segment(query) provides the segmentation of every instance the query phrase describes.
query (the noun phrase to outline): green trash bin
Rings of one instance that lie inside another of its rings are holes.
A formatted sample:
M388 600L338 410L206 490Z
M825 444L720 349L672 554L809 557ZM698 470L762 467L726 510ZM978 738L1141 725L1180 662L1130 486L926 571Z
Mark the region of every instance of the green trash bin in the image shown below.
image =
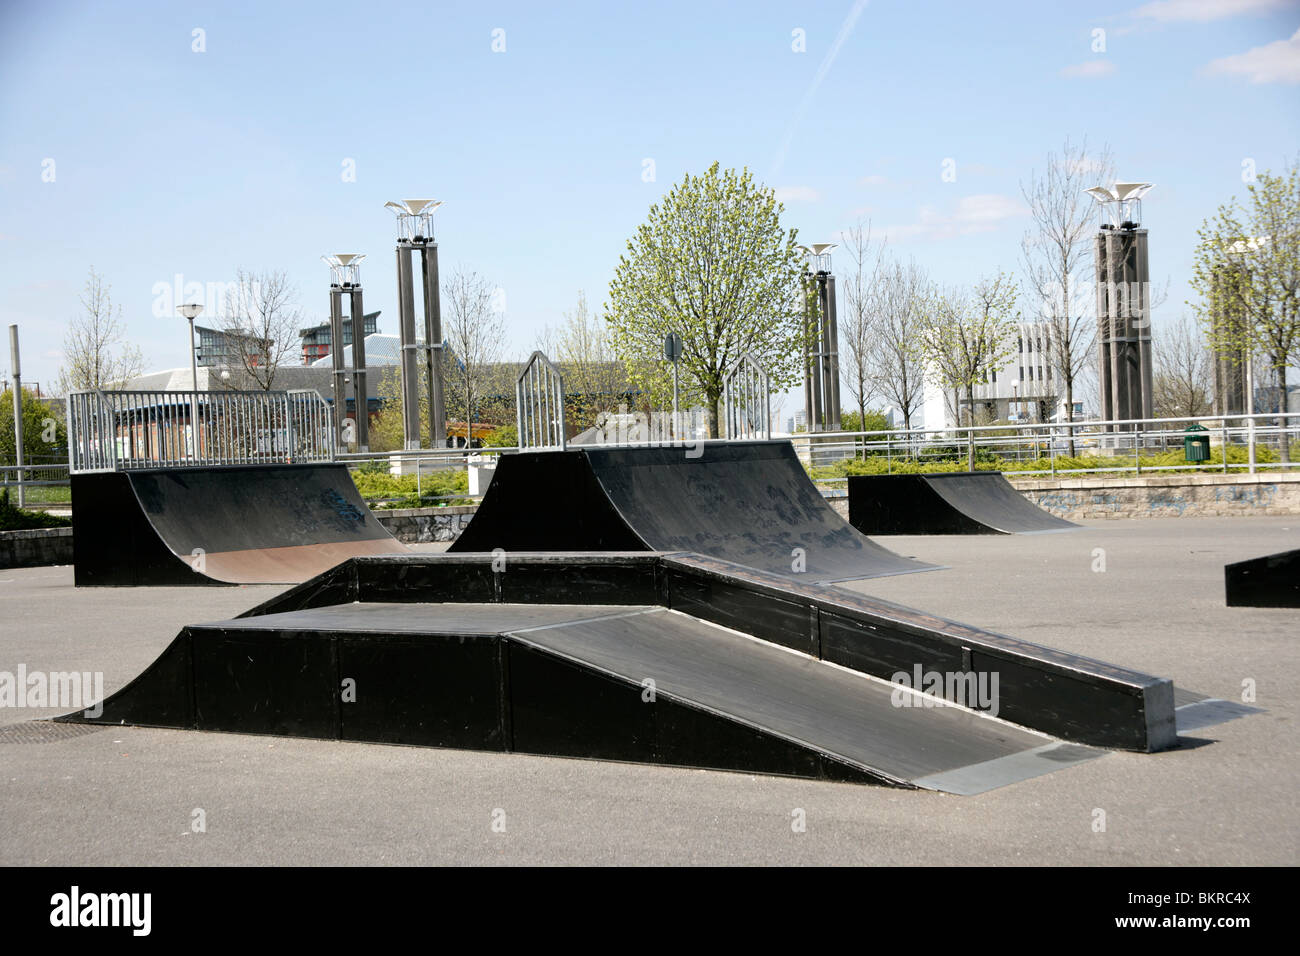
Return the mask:
M1210 460L1210 442L1208 429L1198 424L1194 424L1188 428L1184 438L1185 454L1185 460L1189 462L1202 462Z

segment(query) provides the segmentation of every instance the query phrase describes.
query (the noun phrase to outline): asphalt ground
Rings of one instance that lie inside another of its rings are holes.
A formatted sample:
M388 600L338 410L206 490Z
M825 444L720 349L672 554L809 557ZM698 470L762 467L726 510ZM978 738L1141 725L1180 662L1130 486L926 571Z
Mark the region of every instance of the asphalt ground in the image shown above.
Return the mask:
M861 582L851 588L1001 632L1172 678L1178 687L1236 701L1252 683L1261 713L1192 732L1176 750L1153 755L1117 753L974 797L748 775L528 756L182 731L28 723L54 715L52 709L0 709L0 865L513 864L874 864L1295 865L1300 828L1295 689L1300 678L1300 613L1292 610L1228 609L1223 600L1223 564L1300 546L1300 517L1155 519L1095 522L1074 533L1036 536L894 537L877 539L900 553L949 566L946 570ZM110 694L146 667L183 625L231 617L281 590L274 587L76 590L69 567L0 571L0 671L101 671ZM193 832L200 809L206 832Z

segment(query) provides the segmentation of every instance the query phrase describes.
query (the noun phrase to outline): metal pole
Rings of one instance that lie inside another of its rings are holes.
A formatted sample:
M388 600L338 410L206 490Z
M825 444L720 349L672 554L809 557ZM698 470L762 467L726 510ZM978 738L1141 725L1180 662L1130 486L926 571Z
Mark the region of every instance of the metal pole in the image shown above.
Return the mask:
M1249 473L1254 475L1257 470L1256 434L1255 434L1253 374L1253 356L1248 349L1246 367L1246 397L1247 423Z
M403 448L407 450L420 448L419 392L416 356L415 327L413 300L412 250L410 245L399 243L396 249L397 262L400 351L400 371L403 418ZM354 341L356 325L354 318Z
M24 460L22 398L20 356L18 326L14 324L9 327L10 336L13 390L14 423L16 461L17 469L16 473L18 493L17 506L22 509L25 505L25 495L23 470Z
M195 329L193 316L188 318L189 323L192 381L190 443L189 454L191 458L196 457L198 449L198 391L196 345L194 339Z
M421 253L422 276L424 283L424 297L427 390L428 388L430 441L432 447L446 447L446 421L441 344L443 340L440 303L438 248L436 242L431 242Z
M679 384L678 361L674 360L673 365L673 418L671 432L671 439L676 441L679 437Z
M359 452L369 452L367 366L365 351L365 338L363 294L359 282L350 289L350 310L352 321L353 343L353 381L356 409L356 424L357 448Z

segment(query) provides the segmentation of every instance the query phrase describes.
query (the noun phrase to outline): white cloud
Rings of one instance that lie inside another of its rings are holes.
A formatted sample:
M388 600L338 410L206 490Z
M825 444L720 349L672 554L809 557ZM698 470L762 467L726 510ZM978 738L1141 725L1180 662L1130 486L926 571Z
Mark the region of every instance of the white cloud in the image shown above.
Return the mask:
M1059 73L1065 77L1090 79L1109 75L1114 73L1117 69L1113 61L1102 59L1096 59L1065 67Z
M885 185L888 181L886 176L878 174L872 174L866 176L859 180L859 184L871 186L878 185Z
M952 238L957 236L994 231L1006 220L1022 216L1026 211L1022 205L1012 197L1000 194L978 194L961 198L952 213L942 214L933 206L921 206L917 223L889 227L881 232L892 239L910 237L917 237L934 240Z
M783 186L774 188L775 198L781 202L816 202L820 197L819 193L811 187L805 186Z
M1300 83L1300 29L1287 40L1281 40L1251 49L1244 53L1217 59L1208 64L1207 71L1212 74L1225 74L1246 75L1254 84L1278 83L1295 84Z
M1174 22L1207 22L1243 14L1257 14L1283 9L1289 0L1155 0L1132 11L1133 16L1165 23Z

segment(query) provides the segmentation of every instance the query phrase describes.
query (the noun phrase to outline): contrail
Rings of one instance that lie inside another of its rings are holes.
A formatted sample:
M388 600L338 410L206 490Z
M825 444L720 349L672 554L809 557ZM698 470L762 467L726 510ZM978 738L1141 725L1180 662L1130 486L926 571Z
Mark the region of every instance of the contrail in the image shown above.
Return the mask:
M830 70L841 48L851 34L859 17L870 0L856 0L842 24L832 45L822 60L810 85L805 92L795 112L767 177L767 181L770 185L783 166L797 128L811 103L820 85Z

